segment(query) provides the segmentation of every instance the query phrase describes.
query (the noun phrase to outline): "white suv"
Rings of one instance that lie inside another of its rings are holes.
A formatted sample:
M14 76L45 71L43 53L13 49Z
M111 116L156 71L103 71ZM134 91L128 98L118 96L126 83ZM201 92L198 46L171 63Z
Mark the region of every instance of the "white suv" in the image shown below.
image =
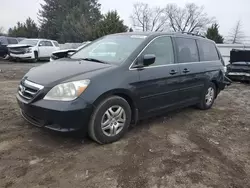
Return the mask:
M7 46L9 50L9 54L11 59L30 60L34 61L32 62L36 62L40 59L50 59L51 56L53 52L60 49L57 41L44 39L24 39L24 40L18 43L19 44L9 45Z

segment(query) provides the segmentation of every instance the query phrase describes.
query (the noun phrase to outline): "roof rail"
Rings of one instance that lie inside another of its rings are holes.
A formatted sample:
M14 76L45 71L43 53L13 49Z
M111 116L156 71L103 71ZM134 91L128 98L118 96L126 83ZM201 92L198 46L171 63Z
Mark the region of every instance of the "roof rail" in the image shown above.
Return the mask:
M182 31L183 32L178 32L178 33L191 35L194 36L198 36L203 38L207 38L203 35L190 32L186 32Z

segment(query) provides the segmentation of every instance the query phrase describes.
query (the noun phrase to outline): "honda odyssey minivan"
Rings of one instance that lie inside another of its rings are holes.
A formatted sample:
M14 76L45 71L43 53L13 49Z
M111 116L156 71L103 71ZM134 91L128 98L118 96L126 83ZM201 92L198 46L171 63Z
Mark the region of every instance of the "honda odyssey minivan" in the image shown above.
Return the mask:
M63 132L75 131L80 129L98 143L103 144L114 142L122 138L131 124L135 124L139 120L175 109L195 105L204 110L211 108L217 96L225 87L224 75L225 76L223 60L214 42L203 37L191 34L175 33L123 33L105 36L93 42L70 57L51 62L32 69L23 77L18 88L17 99L23 117L29 122L37 126Z

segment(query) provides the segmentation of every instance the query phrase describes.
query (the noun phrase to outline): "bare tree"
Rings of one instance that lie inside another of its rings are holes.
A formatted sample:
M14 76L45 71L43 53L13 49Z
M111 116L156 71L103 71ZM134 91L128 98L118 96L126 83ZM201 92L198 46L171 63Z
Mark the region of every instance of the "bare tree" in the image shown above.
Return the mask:
M207 29L208 25L212 24L214 22L214 18L210 18L204 11L204 7L202 6L200 7L193 3L187 3L184 8L179 7L175 4L168 4L165 10L165 12L169 22L169 26L173 31L178 32L176 31L185 32L192 32L199 33L203 32Z
M139 29L143 31L163 31L166 21L165 13L164 9L163 9L159 7L150 8L148 4L142 3L135 3L133 7L133 12L131 16L131 18L133 25L136 28L134 29Z
M238 43L242 43L242 41L245 37L243 31L242 32L242 27L241 20L237 21L237 22L235 26L229 34L228 41L233 44Z

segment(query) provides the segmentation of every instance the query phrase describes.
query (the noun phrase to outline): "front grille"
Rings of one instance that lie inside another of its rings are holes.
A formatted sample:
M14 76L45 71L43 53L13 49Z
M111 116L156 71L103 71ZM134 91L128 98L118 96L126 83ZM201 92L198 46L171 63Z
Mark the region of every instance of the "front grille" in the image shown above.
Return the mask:
M27 80L24 80L23 82L22 80L18 88L18 93L21 98L23 98L23 100L28 101L26 102L30 101L36 97L40 90L42 90L44 87L41 85L31 82Z
M9 52L13 54L22 54L26 53L27 49L28 48L9 48Z

